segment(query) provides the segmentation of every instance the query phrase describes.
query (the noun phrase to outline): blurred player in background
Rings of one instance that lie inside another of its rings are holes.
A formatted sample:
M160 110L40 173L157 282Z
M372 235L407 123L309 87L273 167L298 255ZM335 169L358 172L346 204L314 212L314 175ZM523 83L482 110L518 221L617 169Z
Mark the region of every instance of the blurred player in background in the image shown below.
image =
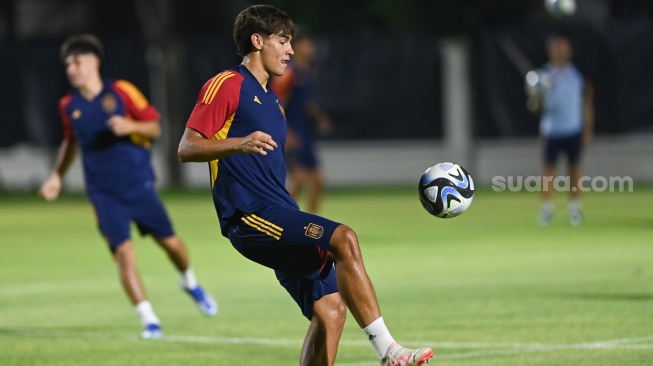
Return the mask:
M300 356L300 365L333 365L342 333L348 308L375 350L381 364L391 366L419 366L428 361L433 355L431 348L409 349L398 345L384 324L373 285L366 272L356 234L349 227L319 216L301 211L285 187L286 169L284 153L287 126L282 103L268 84L271 75L283 75L293 54L291 43L295 27L286 13L267 5L256 5L247 8L238 15L234 23L233 36L243 60L241 64L219 73L202 87L179 145L179 156L182 162L209 162L212 194L222 233L243 256L255 262L273 269L280 283L288 292L310 322Z
M136 254L130 234L132 220L142 235L150 234L166 253L180 274L182 289L190 295L204 315L214 315L217 311L217 304L211 296L199 286L190 264L186 246L174 232L171 222L155 190L155 178L151 163L150 147L152 139L160 136L159 113L133 84L123 80L103 79L100 74L100 62L103 51L102 43L94 36L87 33L70 37L61 47L61 58L69 81L74 90L60 100L60 113L64 126L64 135L52 174L41 187L40 194L48 201L56 200L61 190L63 177L75 158L78 148L82 151L84 172L87 195L93 206L100 232L107 242L117 264L122 285L144 327L142 338L158 338L162 336L160 322L147 298L136 264Z
M580 224L582 220L580 191L578 186L581 175L581 154L592 138L594 121L593 102L593 90L590 83L586 81L577 68L571 63L572 53L572 46L570 40L562 34L553 34L548 38L546 43L549 61L542 69L550 80L550 84L545 92L530 97L529 104L532 109L541 112L540 127L540 134L545 138L542 204L541 211L538 218L538 223L543 226L548 225L553 218L554 206L554 180L556 173L556 163L561 152L566 154L568 162L570 201L568 209L569 220L572 225L576 226Z
M281 76L271 78L270 86L281 99L285 110L288 127L288 132L286 146L286 159L289 175L289 185L288 189L292 197L296 200L304 187L307 187L308 201L307 211L313 213L318 212L323 190L323 182L314 140L312 123L317 122L317 132L321 135L326 135L332 130L332 124L331 119L314 98L315 78L315 71L313 63L315 52L315 46L313 38L306 28L298 28L292 42L294 55L285 73Z

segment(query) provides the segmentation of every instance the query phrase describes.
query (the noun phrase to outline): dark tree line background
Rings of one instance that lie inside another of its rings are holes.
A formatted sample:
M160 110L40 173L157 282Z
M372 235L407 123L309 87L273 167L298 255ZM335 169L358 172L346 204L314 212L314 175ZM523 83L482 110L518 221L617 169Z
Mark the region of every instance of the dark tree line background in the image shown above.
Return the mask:
M598 133L634 133L653 130L653 75L649 71L653 61L653 0L578 0L579 10L572 19L554 20L544 11L543 0L385 0L311 1L277 0L265 2L286 10L298 24L309 25L319 43L318 65L320 72L318 96L337 124L332 139L438 138L442 136L442 95L447 92L442 84L440 49L436 46L443 39L465 39L470 43L474 115L474 134L479 137L533 136L537 133L537 120L525 108L522 74L515 70L500 43L507 37L536 67L547 61L542 42L551 31L562 30L569 34L575 46L575 62L596 84ZM163 86L153 78L153 65L167 77L166 92L170 144L177 139L203 82L219 71L240 62L235 53L231 35L233 19L251 1L189 0L0 0L0 125L4 132L0 136L0 148L25 143L49 147L57 146L61 134L56 107L58 100L69 88L57 56L60 43L71 33L92 32L102 38L107 49L102 71L104 75L131 80L152 99Z

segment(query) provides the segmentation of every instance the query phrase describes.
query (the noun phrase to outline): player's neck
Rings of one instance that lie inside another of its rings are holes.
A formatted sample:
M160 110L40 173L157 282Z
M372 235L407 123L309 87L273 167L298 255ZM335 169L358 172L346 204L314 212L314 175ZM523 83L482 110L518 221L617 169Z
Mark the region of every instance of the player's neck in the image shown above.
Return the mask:
M87 100L92 100L100 94L103 88L103 83L102 79L98 76L78 88L79 93Z
M566 60L552 60L550 63L552 67L556 68L557 69L565 69L570 63L570 61Z
M254 76L261 85L263 89L267 91L267 84L269 80L270 75L265 69L259 57L251 54L244 57L242 63Z

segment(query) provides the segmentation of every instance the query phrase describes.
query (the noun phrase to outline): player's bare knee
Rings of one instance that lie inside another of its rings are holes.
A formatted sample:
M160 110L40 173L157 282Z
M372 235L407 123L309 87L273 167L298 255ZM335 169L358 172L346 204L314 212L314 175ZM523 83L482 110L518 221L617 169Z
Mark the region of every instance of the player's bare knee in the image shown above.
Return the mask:
M318 325L329 327L335 326L339 330L344 324L347 313L347 309L346 305L338 293L333 293L321 298L316 304L314 308L314 314Z
M344 325L347 313L347 308L344 302L341 298L340 301L333 305L333 306L329 314L332 321L340 326Z
M184 246L184 245L180 239L175 235L172 236L164 238L156 238L157 243L162 247L168 250L169 251L176 251L181 250Z
M352 229L345 225L340 225L335 231L332 237L330 245L336 261L340 260L351 259L357 260L361 257L358 239L356 234Z

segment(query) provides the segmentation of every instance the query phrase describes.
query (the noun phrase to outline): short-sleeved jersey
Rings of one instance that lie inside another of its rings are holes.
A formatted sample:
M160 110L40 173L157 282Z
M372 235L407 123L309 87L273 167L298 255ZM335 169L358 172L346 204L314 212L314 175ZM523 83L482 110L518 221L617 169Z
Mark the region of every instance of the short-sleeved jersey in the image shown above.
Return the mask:
M88 194L101 193L116 195L120 197L130 197L153 185L154 181L154 173L151 165L150 140L137 135L118 137L108 128L107 121L112 115L120 115L135 121L158 121L160 117L159 113L133 84L123 80L104 80L103 90L92 100L88 100L75 90L60 100L60 113L64 126L64 138L76 141L82 150L85 181Z
M583 103L584 81L583 76L572 64L562 69L556 68L546 65L544 68L551 77L552 81L552 86L545 96L543 112L541 117L540 126L540 132L543 136L552 137L567 137L581 133L583 126Z
M298 209L297 205L285 188L286 170L284 151L287 129L284 110L278 97L271 88L264 89L258 81L243 64L220 73L205 83L200 92L198 99L186 125L210 139L221 140L233 137L244 137L256 131L268 133L279 146L272 151L268 151L267 155L238 153L209 162L210 179L215 207L220 221L223 235L225 235L229 219L236 214L257 212L268 207L289 208Z

